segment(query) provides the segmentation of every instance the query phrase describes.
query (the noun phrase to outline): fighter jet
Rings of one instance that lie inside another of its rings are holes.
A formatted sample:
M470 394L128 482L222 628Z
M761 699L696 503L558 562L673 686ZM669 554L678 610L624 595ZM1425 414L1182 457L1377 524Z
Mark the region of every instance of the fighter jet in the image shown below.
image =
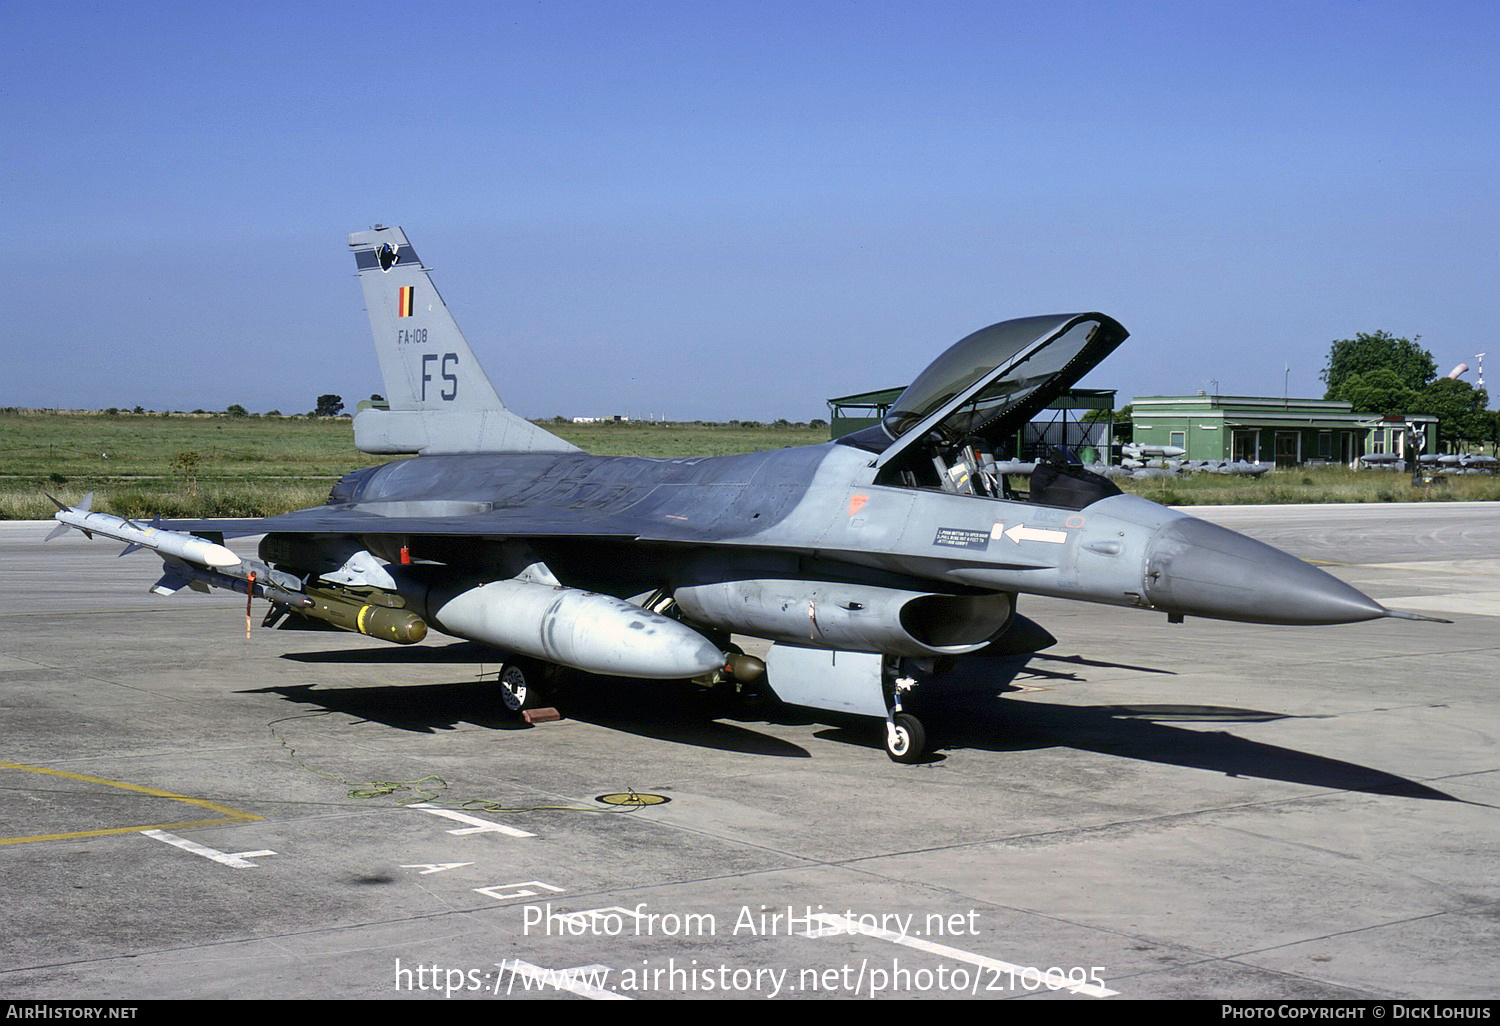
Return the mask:
M1075 465L1041 463L1024 495L1011 492L1006 476L981 472L982 454L1000 451L1023 423L1126 340L1125 328L1101 312L1064 313L1002 321L963 338L931 361L878 424L826 444L731 456L657 459L591 455L507 410L434 286L428 271L401 228L379 226L348 237L375 337L389 408L365 407L354 418L355 443L366 453L411 456L344 475L321 507L262 519L164 522L144 526L86 508L59 508L59 523L157 551L166 566L153 590L228 588L270 601L266 625L315 620L395 643L420 642L431 629L502 650L498 698L516 714L532 704L549 666L629 678L692 679L728 687L765 688L789 704L883 719L887 755L898 763L918 761L927 747L919 700L938 688L953 661L1005 641L1021 595L1052 596L1165 613L1264 624L1331 625L1399 615L1323 571L1266 544L1138 497ZM264 534L256 558L227 552L224 538ZM731 643L735 634L773 643L765 660L744 655Z

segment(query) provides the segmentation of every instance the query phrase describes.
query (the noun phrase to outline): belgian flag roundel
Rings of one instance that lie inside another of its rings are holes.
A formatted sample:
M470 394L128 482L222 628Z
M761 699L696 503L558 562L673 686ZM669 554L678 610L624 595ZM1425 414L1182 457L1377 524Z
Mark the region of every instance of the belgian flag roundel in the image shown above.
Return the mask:
M414 286L403 286L399 288L398 305L398 317L412 317L414 305Z

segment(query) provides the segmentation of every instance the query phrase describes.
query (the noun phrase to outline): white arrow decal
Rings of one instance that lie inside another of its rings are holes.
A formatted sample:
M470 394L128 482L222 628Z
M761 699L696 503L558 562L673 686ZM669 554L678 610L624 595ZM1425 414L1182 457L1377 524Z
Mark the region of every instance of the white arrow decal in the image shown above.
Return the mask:
M1063 531L1032 528L1026 527L1022 524L1018 524L1003 533L1017 545L1023 540L1028 540L1062 544L1067 541L1067 533Z

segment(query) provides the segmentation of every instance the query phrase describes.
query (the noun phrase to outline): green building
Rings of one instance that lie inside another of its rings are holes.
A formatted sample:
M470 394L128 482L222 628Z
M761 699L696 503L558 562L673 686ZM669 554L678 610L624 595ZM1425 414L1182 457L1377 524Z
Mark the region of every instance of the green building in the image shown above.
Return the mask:
M1419 451L1430 452L1437 441L1436 416L1421 414L1393 417L1357 412L1344 401L1233 396L1211 396L1203 393L1193 396L1163 396L1137 397L1130 408L1134 443L1185 448L1187 460L1242 460L1287 466L1310 463L1352 463L1364 454L1391 453L1407 458L1406 428L1411 425L1425 430L1426 443Z
M904 390L904 386L827 399L830 417L830 437L835 439L878 423L889 411L891 406Z

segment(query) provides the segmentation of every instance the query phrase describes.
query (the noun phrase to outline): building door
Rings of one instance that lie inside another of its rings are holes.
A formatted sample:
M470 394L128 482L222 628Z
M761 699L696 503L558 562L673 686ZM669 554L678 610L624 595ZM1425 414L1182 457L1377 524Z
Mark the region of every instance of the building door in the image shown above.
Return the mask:
M1275 461L1277 467L1284 467L1295 466L1301 462L1300 451L1301 432L1277 432L1275 438Z
M1237 461L1250 462L1258 462L1260 458L1259 451L1259 432L1246 430L1233 431L1232 442L1232 459Z

